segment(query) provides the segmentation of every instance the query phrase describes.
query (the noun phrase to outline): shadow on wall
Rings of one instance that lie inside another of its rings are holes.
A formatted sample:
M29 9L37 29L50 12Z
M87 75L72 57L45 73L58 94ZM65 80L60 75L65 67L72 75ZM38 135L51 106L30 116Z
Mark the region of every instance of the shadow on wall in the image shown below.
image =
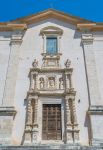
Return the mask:
M88 131L88 135L89 145L91 145L92 134L91 129L90 117L89 116L87 111L85 118L84 126L87 127Z

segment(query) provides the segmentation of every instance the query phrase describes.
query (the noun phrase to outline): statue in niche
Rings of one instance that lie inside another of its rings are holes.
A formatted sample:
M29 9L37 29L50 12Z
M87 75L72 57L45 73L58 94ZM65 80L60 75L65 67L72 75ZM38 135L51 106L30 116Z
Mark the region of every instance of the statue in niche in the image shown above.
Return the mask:
M44 87L44 78L40 78L40 89L43 89Z
M60 78L59 81L59 89L64 89L64 87L63 78Z
M34 61L32 64L33 67L36 68L38 67L38 62L35 58Z
M66 68L69 68L71 64L71 62L68 58L65 63Z
M50 77L48 81L49 86L48 84L49 88L54 88L55 86L55 78L54 77Z

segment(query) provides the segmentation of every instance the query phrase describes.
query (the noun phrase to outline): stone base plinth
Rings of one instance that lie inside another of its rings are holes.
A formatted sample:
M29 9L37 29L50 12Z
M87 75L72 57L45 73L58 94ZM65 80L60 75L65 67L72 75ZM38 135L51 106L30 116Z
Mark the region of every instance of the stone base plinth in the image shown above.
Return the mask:
M85 146L75 145L63 144L59 145L61 144L56 145L52 145L52 144L47 145L45 144L46 145L40 144L39 145L31 146L2 146L1 145L0 150L103 150L103 148L99 146Z
M13 120L16 113L15 109L13 108L15 107L0 107L0 145L11 145L11 136L12 134Z

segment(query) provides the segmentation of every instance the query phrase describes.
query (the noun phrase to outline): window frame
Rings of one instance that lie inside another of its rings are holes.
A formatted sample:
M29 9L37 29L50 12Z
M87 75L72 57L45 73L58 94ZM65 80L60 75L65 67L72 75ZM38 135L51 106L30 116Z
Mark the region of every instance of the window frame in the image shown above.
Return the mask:
M58 53L58 39L57 35L47 35L46 38L46 54L51 55L57 55ZM47 39L56 39L56 46L53 54L51 51L50 53L47 47Z

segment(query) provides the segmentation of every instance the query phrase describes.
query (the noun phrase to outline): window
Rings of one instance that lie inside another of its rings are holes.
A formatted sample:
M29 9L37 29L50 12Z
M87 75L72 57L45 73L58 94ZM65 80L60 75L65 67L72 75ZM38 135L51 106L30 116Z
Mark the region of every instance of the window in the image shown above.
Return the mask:
M47 54L53 54L53 55L57 54L58 49L57 51L58 48L57 43L57 37L47 37L46 40L46 50Z

